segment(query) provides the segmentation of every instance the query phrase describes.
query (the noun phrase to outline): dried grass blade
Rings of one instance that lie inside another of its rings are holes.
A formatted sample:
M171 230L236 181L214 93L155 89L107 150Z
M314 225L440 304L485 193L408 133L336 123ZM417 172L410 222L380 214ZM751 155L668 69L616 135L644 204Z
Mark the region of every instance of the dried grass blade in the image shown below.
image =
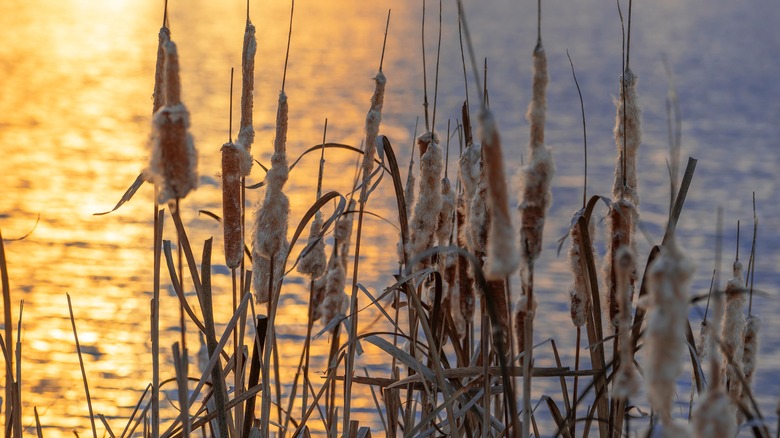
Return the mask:
M93 409L89 390L87 378L82 355L75 322L70 295L66 293L68 308L74 336L76 348L78 356L87 401L90 419L90 422L93 434L93 438L97 438Z
M124 438L128 431L128 429L140 407L146 395L150 390L152 386L151 384L148 384L146 388L139 399L136 405L129 418L127 423L120 436L120 438Z
M43 438L42 429L38 414L37 407L34 407L34 412L36 428L36 433L38 438ZM107 423L106 423L104 418L101 414L100 416L101 420L103 420L107 430L112 438L114 438L114 435Z
M140 173L136 179L125 192L114 208L109 211L97 213L92 214L97 216L106 215L115 211L121 207L122 205L131 200L140 187L144 184L145 181L143 173Z

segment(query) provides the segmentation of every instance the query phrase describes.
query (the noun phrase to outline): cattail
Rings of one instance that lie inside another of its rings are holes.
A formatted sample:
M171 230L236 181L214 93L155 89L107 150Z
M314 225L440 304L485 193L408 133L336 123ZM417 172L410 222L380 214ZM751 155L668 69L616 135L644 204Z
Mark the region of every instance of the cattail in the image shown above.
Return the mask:
M621 247L616 254L616 286L618 293L620 312L619 335L620 364L614 378L613 397L624 400L635 396L641 385L641 379L634 363L633 352L633 346L631 342L631 301L629 280L632 267L635 263L633 254L627 247Z
M412 213L415 200L415 186L416 182L413 171L414 159L413 161L414 151L412 151L407 176L406 184L404 188L404 200L407 214L407 218ZM403 242L399 240L397 246L399 266L405 258Z
M484 177L481 148L481 144L471 144L465 148L459 162L459 178L462 184L464 225L458 230L464 238L466 246L470 251L479 257L485 253L488 231L488 222L486 201L487 197L487 184Z
M169 200L183 198L197 186L197 155L192 137L188 131L190 124L188 111L181 101L181 87L179 77L179 65L176 44L168 40L165 44L165 60L164 77L165 105L155 113L153 120L152 145L153 150L149 169L147 173L147 179L151 180L159 189L157 196L158 202L164 203Z
M408 252L410 256L414 257L429 248L433 243L434 235L437 223L442 206L441 177L443 166L441 149L438 145L438 138L433 134L429 132L418 137L418 145L420 153L420 171L419 194L414 206L412 218L410 222L411 237ZM429 266L429 260L422 260L420 266Z
M743 371L746 386L740 386L740 399L743 405L748 407L752 406L749 402L750 387L754 376L759 345L758 344L758 333L760 328L761 322L760 318L754 315L749 315L746 320L744 332ZM740 410L738 413L738 422L741 423L744 421L744 414Z
M548 81L546 53L539 43L533 53L534 66L532 99L529 105L526 116L530 123L530 163L523 169L522 188L519 192L522 196L519 200L519 208L521 212L520 249L524 259L530 262L538 258L542 247L542 239L545 217L552 200L551 182L554 171L554 165L551 152L544 142L544 130L546 107L546 88Z
M456 201L454 193L449 179L446 177L441 180L441 197L442 203L436 227L436 238L438 246L449 246L454 226L454 214ZM439 257L439 269L443 276L447 286L445 290L445 301L448 301L449 297L450 286L454 284L455 272L454 274L455 255L448 252L446 254Z
M570 266L573 276L573 284L570 290L570 313L573 324L577 327L581 327L586 323L591 304L591 300L589 292L588 279L583 269L584 261L581 254L582 232L579 222L575 221L573 225L570 229L570 234L571 246L569 250L569 258ZM589 233L592 237L596 229L593 222L589 222ZM591 242L591 247L587 249L593 255L592 239Z
M319 211L317 211L311 224L306 253L302 255L301 259L298 266L298 271L302 274L307 275L314 279L322 275L325 271L327 263L324 241L321 234L324 223L322 215Z
M328 325L336 316L345 314L349 306L349 296L344 293L345 281L345 269L336 251L334 251L331 256L328 265L325 283L325 289L322 300L319 306L320 313L324 324Z
M640 111L636 88L638 78L630 69L626 69L625 74L620 79L620 95L616 105L616 124L613 132L618 152L615 170L615 177L613 187L613 199L621 198L630 200L636 206L640 205L637 190L637 154L641 141L641 134Z
M465 256L458 254L456 261L457 266L458 284L458 292L457 301L453 296L453 300L456 304L453 307L453 317L458 335L460 339L464 339L466 335L467 322L473 321L475 310L475 295L472 278L469 275L469 269L468 262ZM458 246L462 248L468 248L466 233L463 231L466 225L466 218L467 212L465 191L461 190L458 199L458 208L456 212L456 218L458 230Z
M516 304L515 323L515 330L518 347L517 353L523 353L526 349L525 340L525 333L526 321L528 320L532 321L535 315L535 311L537 307L537 302L535 299L529 315L527 296L523 295L519 299Z
M222 173L223 215L224 247L227 266L232 269L237 268L240 264L243 257L244 244L241 208L241 152L243 148L231 142L222 145Z
M379 134L379 128L381 120L381 113L383 105L386 82L386 78L381 69L374 78L375 84L375 90L372 96L370 109L367 114L365 124L366 138L362 165L363 185L361 191L360 202L365 203L367 199L369 185L373 169L377 146L376 141Z
M717 389L709 390L700 400L694 412L693 419L693 436L699 438L724 437L730 438L736 436L737 432L737 426L734 420L734 410L729 402L729 398L720 386Z
M689 258L685 256L673 237L665 247L661 255L650 269L651 293L651 302L646 334L650 364L645 368L649 400L654 410L660 417L665 428L673 422L671 411L675 395L675 383L677 376L683 371L683 361L686 350L685 332L687 325L688 301L688 287L694 268Z
M491 111L487 108L483 108L479 114L482 142L482 155L487 178L488 204L488 209L490 216L489 233L487 245L486 278L491 279L502 279L510 275L518 266L519 258L515 244L514 233L509 213L507 191L502 150L496 123Z
M632 260L636 260L635 243L633 237L637 214L635 205L624 199L612 202L608 216L608 225L607 254L604 259L605 294L604 301L609 322L615 328L619 323L619 307L617 297L617 291L615 278L616 274L612 266L615 262L617 250L622 247L628 248L633 254ZM634 286L636 279L636 264L628 268L630 273L629 282L630 300L632 299Z
M255 215L255 232L253 248L253 281L257 302L261 303L269 301L271 294L280 283L284 269L283 262L286 258L289 245L286 236L288 224L289 208L289 198L282 192L289 173L286 157L286 145L288 114L288 105L285 93L280 92L276 126L276 137L274 141L274 153L271 159L271 167L266 176L267 189L264 198ZM272 274L274 283L269 285Z
M743 269L742 263L737 260L733 265L733 277L728 281L725 292L726 300L725 313L723 317L723 327L721 335L724 356L723 367L723 372L729 393L733 400L738 400L741 384L737 377L737 373L742 371L743 364L744 342L743 333L745 329L745 318L743 312L745 301L745 293L744 282L742 277Z
M720 325L724 306L722 293L715 293L712 298L713 315L710 320L711 324L708 346L709 353L710 371L708 378L709 385L705 394L700 400L693 414L692 420L694 437L700 438L721 437L734 437L737 433L737 425L735 419L735 411L729 400L729 396L724 392L721 380L721 365L717 343L717 338L720 331Z
M255 26L251 23L247 16L247 20L244 37L242 52L242 79L241 112L240 129L237 142L242 146L243 150L241 157L241 167L243 176L248 176L251 170L252 160L250 154L255 135L253 127L253 103L254 81L254 73L255 57L257 46L255 34Z
M320 305L324 299L327 280L327 276L328 275L322 275L314 280L312 286L311 308L312 310L312 321L317 321L322 317L322 313ZM327 274L327 267L326 269L326 274Z
M165 46L170 40L170 30L164 26L160 30L158 36L158 45L155 72L155 79L153 95L153 115L165 104L164 87Z
M335 243L338 247L338 251L341 257L341 262L346 270L352 231L354 214L356 206L356 201L351 198L347 210L348 214L342 214L336 224L334 232Z

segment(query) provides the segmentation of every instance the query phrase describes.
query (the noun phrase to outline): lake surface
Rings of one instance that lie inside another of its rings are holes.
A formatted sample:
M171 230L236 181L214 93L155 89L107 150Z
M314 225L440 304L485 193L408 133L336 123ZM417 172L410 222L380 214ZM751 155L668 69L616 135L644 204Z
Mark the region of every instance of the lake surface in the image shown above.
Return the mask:
M104 414L115 431L120 430L151 377L149 304L152 294L152 188L145 184L132 201L108 216L92 215L110 209L147 163L157 34L162 18L162 1L6 0L0 4L0 220L8 263L14 321L22 299L23 424L34 425L33 407L37 407L47 437L89 433L88 413L64 294L71 294L95 412ZM678 229L679 242L698 265L691 293L706 294L715 262L716 208L724 209L724 282L736 248L736 221L743 221L740 257L745 261L750 249L751 193L755 191L759 220L755 283L754 312L763 319L759 365L754 385L764 415L775 424L780 362L780 322L770 317L779 312L780 206L777 195L780 160L780 27L780 6L774 0L694 0L683 2L664 0L634 4L631 43L631 67L638 76L644 130L639 172L640 212L646 235L639 244L641 266L652 244L660 243L666 221L669 193L666 97L669 83L662 60L669 60L682 109L682 156L700 160ZM286 85L290 108L288 156L294 157L321 141L324 118L328 118L328 140L359 146L380 55L387 8L393 8L384 66L388 82L381 132L390 138L404 170L411 148L415 119L422 116L423 86L420 35L421 2L309 1L297 2ZM582 134L579 103L565 50L574 59L587 113L590 194L609 194L616 151L612 133L621 62L621 29L615 2L552 0L544 2L542 32L550 69L546 140L555 153L554 203L545 229L544 252L535 272L539 302L536 339L556 338L566 364L573 365L574 333L568 317L569 274L565 258L556 256L557 241L580 206L582 189ZM214 236L214 263L222 263L220 225L197 210L220 211L219 150L228 137L230 67L239 69L245 10L242 2L191 1L184 6L172 1L168 14L181 59L183 98L192 115L192 130L200 155L201 187L183 201L182 213L197 253L207 237ZM509 175L516 174L527 146L528 124L523 116L530 97L531 52L536 41L536 2L493 1L466 4L466 13L478 59L487 58L490 104L498 119ZM254 158L269 163L288 27L289 5L284 2L252 2L252 19L257 27ZM435 130L445 132L447 120L459 118L464 93L455 4L445 1ZM375 217L366 218L359 279L374 293L393 283L397 234L393 227ZM308 282L294 272L286 280L278 317L281 360L286 370L296 366L305 327ZM307 155L291 174L287 189L292 208L291 229L313 202L318 155ZM174 376L169 346L179 338L177 300L164 281L161 334L163 378ZM356 156L344 151L327 152L324 189L345 192L351 187ZM429 102L433 101L438 6L429 1L425 28ZM231 312L230 275L225 266L215 266L216 318L223 328ZM386 177L366 208L395 223L391 180ZM369 392L354 401L355 418L381 432ZM369 348L357 363L379 377L386 373L386 357ZM557 382L538 379L534 394L555 393ZM369 309L362 318L361 331L382 328ZM678 415L687 414L687 385L681 378ZM326 356L329 342L324 336L312 344L313 355ZM200 341L193 335L188 341L193 362ZM691 324L697 328L703 309L691 309ZM536 364L550 365L551 353L542 351ZM164 238L175 240L169 217ZM247 194L253 205L260 198L261 190ZM256 165L250 183L264 178ZM449 162L451 179L456 174L455 159ZM472 76L468 93L476 101ZM238 104L233 109L237 133ZM322 358L311 369L324 368Z

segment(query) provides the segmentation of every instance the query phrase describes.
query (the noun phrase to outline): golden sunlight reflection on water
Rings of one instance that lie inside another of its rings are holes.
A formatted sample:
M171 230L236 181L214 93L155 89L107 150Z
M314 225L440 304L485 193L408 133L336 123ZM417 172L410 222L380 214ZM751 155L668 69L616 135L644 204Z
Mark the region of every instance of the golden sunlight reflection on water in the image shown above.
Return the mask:
M46 437L88 433L90 423L64 293L71 294L95 412L104 414L115 432L120 431L151 377L149 314L152 284L152 190L147 184L119 211L103 217L91 214L109 210L146 164L157 35L162 19L162 1L11 0L0 3L0 221L4 239L21 237L41 219L27 240L5 242L15 321L20 300L25 300L22 328L23 425L34 425L33 406L38 408ZM286 86L290 109L288 152L289 162L321 141L324 121L328 117L328 140L359 147L381 49L387 8L394 7L384 68L389 80L381 132L390 138L405 177L416 114L422 114L422 76L419 49L419 4L412 2L344 0L297 3ZM745 193L757 187L759 203L766 206L776 190L777 153L770 146L774 125L744 108L730 112L717 104L765 96L753 89L729 88L701 72L698 65L725 55L741 54L742 46L721 40L693 48L677 43L680 34L697 39L717 24L706 8L669 3L644 7L636 32L636 70L642 72L641 92L649 153L639 175L643 185L643 216L651 235L661 234L666 215L665 118L666 81L657 59L661 51L685 68L678 81L691 87L711 85L717 95L702 91L687 99L686 147L713 158L702 160L697 176L716 191L737 182L721 180L729 175L719 164L733 160L728 148L708 146L724 139L749 139L764 160L740 153L737 166L757 179L739 182ZM564 50L569 46L582 74L593 151L609 159L592 160L591 192L608 192L614 145L611 138L620 47L611 10L595 2L576 4L552 0L546 37L551 69L548 138L555 149L559 174L538 283L545 317L538 336L554 336L562 347L564 362L573 363L565 290L569 282L565 260L555 257L556 239L565 232L572 212L579 208L581 165L579 111ZM200 188L181 203L193 251L200 254L205 239L214 236L215 317L220 334L233 311L229 272L223 265L221 226L197 210L220 213L219 150L228 137L229 68L236 67L236 91L240 86L240 59L245 10L242 2L172 1L168 19L181 57L183 99L191 113L193 134L200 153ZM528 127L523 119L530 81L530 52L536 37L531 21L520 26L513 17L535 17L532 6L501 0L490 8L471 7L475 46L490 59L491 107L496 108L507 151L507 174L514 175L525 147ZM288 2L252 2L252 19L257 28L254 157L266 165L270 160L290 12ZM308 281L293 271L286 280L279 312L280 381L292 382L305 332ZM378 217L365 217L360 280L375 296L395 280L397 230ZM700 260L696 286L709 285L708 266L712 265L712 192L702 189L691 195L679 229L687 245ZM437 130L443 131L447 118L458 118L464 90L453 8L446 4ZM290 174L291 232L313 201L319 153L306 155ZM177 298L163 280L161 316L162 379L174 377L170 344L179 340ZM327 151L324 189L348 193L353 183L356 154L336 149ZM392 187L387 175L366 208L395 224ZM354 399L355 417L378 434L383 430L368 390ZM373 375L386 376L388 357L364 342L366 353L359 361ZM316 387L331 342L326 333L312 344L312 369ZM428 88L432 95L436 21L434 10L427 21ZM360 331L388 329L376 311L362 312ZM771 287L777 255L761 254L758 269ZM191 325L187 341L193 375L200 343ZM748 196L728 199L727 212L749 211ZM756 76L767 77L776 65L754 64ZM166 213L164 238L175 240L171 218ZM233 106L234 138L239 118L238 91ZM257 165L247 183L257 183L265 177ZM774 341L767 348L777 364L780 348ZM540 381L535 393L554 387L558 382ZM165 416L176 415L174 404L165 399ZM171 400L177 398L173 384L163 388ZM248 193L252 205L260 198L261 190ZM776 215L768 215L769 226L779 226ZM758 396L765 405L771 390ZM729 70L707 64L725 76ZM196 308L191 286L186 294Z

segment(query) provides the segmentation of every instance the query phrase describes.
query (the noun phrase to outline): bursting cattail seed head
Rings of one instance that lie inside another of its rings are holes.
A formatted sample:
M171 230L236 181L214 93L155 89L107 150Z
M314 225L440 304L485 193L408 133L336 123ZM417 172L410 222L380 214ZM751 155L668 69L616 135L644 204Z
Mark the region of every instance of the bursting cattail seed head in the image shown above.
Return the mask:
M255 34L255 27L251 22L247 21L244 37L242 52L242 79L241 112L240 128L237 143L241 145L245 153L241 155L241 167L243 176L248 176L251 170L252 160L250 154L255 135L253 127L253 108L254 74L255 58L257 46Z
M157 112L165 103L164 88L164 76L165 54L165 46L170 40L170 30L166 27L162 27L159 32L158 37L158 46L155 73L155 79L153 95L153 114Z
M650 364L645 367L649 400L654 410L660 417L665 426L673 421L671 414L676 391L675 381L683 369L686 347L685 332L687 325L688 303L688 286L694 270L693 264L677 245L673 237L664 248L659 258L655 261L650 269L651 307L649 313L646 335Z
M298 267L298 271L302 274L307 275L313 279L320 277L325 271L327 263L324 241L321 235L324 224L323 218L321 213L317 210L311 224L308 242L306 249L308 250L301 258Z
M635 263L634 254L626 247L620 247L616 254L616 269L617 287L620 312L619 335L619 342L620 364L616 374L613 389L613 397L625 400L635 396L641 385L641 379L634 363L633 352L633 346L631 342L631 296L629 280L632 268Z
M588 279L583 269L584 263L584 259L581 253L582 233L579 222L575 221L573 225L570 229L570 234L571 246L569 252L569 257L570 267L573 277L573 282L570 292L570 313L573 324L577 327L581 327L586 323L588 314L590 310L591 300L589 292ZM589 221L589 235L593 236L595 229L594 223ZM591 239L591 247L585 250L594 253Z
M286 156L286 143L288 120L288 106L286 94L280 92L276 124L276 137L274 141L274 153L271 158L271 166L266 176L266 190L265 195L255 214L255 232L253 242L253 281L257 302L262 303L268 301L281 282L284 271L284 264L289 246L286 235L288 226L289 209L289 198L283 193L283 188L289 176L289 172ZM273 285L269 280L273 272Z
M634 262L636 258L635 242L633 238L637 214L635 205L626 199L614 201L610 207L607 224L608 228L607 253L604 259L604 276L605 282L603 302L605 306L605 313L611 326L617 327L619 318L619 307L617 298L616 273L613 267L616 257L617 250L622 247L626 247L632 252ZM636 263L630 269L631 274L629 278L631 297L633 297L633 290L636 279Z
M441 177L443 166L441 149L438 145L438 138L429 132L421 135L418 139L418 145L421 153L420 168L419 194L414 206L412 217L410 223L411 238L408 253L410 257L414 257L427 249L432 245L437 224L442 206ZM428 261L422 260L420 266L429 266Z
M723 364L723 373L729 388L729 392L734 400L738 399L741 385L736 374L742 371L743 364L745 317L743 312L745 303L745 292L742 263L737 260L733 265L733 277L728 280L725 292L726 301L721 338L723 346L724 359ZM731 361L727 360L730 356Z
M534 66L532 99L529 105L526 116L530 123L530 163L522 171L522 187L518 192L521 196L519 200L519 209L521 213L520 250L525 260L532 261L539 257L542 247L542 240L545 218L552 200L551 183L554 172L554 165L551 152L544 142L544 129L546 110L546 87L548 82L547 63L545 52L540 43L533 53Z
M241 147L230 142L222 145L222 173L223 215L224 247L227 266L232 269L239 266L243 257L244 244L241 208L241 174L240 167Z
M153 117L152 148L152 154L149 168L146 173L147 179L153 182L159 189L157 197L161 204L173 199L182 198L197 187L197 154L192 137L188 131L190 124L189 113L181 101L181 87L179 77L179 64L176 46L171 40L165 43L165 61L164 76L165 104Z
M361 192L360 201L365 204L368 191L369 185L374 165L374 159L376 154L377 142L377 138L379 134L379 128L381 121L381 113L383 105L386 82L386 78L380 70L374 78L375 84L375 90L371 100L371 105L366 117L365 128L366 138L362 165L363 185Z
M479 117L482 143L482 156L487 178L488 206L490 217L487 246L486 276L490 279L502 279L510 275L518 268L519 260L511 219L509 214L507 188L502 150L495 119L488 107L480 111Z
M641 140L641 133L640 110L636 88L638 77L628 68L625 73L620 79L620 94L616 104L616 118L614 132L614 136L617 148L618 156L616 163L613 190L613 199L624 198L630 200L634 205L639 206L639 198L637 192L637 155ZM623 172L625 166L625 187ZM625 164L623 161L625 149Z
M480 255L485 253L488 231L488 222L486 201L487 197L487 183L484 177L481 148L481 144L472 144L466 147L459 161L459 176L462 186L464 218L464 226L458 230L464 237L467 249L476 255Z

